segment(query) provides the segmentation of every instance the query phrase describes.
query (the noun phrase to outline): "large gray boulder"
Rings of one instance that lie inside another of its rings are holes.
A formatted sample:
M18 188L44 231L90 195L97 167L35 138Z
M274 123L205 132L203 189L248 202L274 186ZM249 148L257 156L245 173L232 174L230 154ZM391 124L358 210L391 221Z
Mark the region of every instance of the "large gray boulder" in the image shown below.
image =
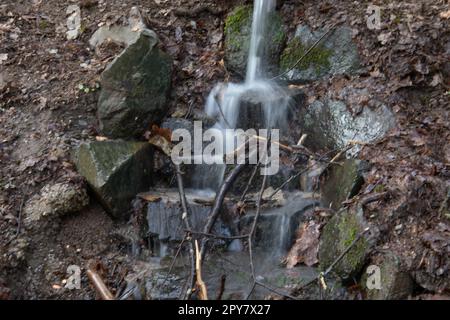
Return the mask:
M358 70L359 66L359 56L357 46L352 40L352 30L347 27L341 27L330 33L302 60L297 67L287 73L286 80L293 82L301 82L314 81L328 75L345 74L351 74ZM281 57L280 65L282 71L290 70L295 64L308 50L326 31L322 30L312 31L307 25L300 25L297 29L294 37L287 45Z
M155 34L147 29L140 33L139 38L122 52L104 71L101 78L101 91L98 103L98 116L100 124L100 128L105 135L115 138L128 138L138 136L144 132L152 123L160 123L167 110L167 98L171 83L172 63L171 58L157 47L158 40Z
M386 105L381 104L373 108L369 107L363 107L360 113L354 114L349 110L344 102L336 100L327 99L323 101L317 100L305 108L300 108L297 116L299 119L299 125L308 136L305 144L315 150L326 149L342 149L347 146L349 142L353 140L367 143L372 142L384 136L389 130L395 126L395 118L393 114ZM351 149L350 154L354 155L360 150L357 146Z
M100 202L111 215L117 218L127 218L129 210L131 206L131 200L140 192L147 191L152 182L153 154L153 150L150 144L138 142L112 141L103 141L101 142L93 142L82 144L78 149L75 156L75 162L79 173L84 176Z
M230 15L226 18L224 31L225 35L225 64L228 69L243 76L246 74L246 68L248 57L251 37L252 17L253 7L248 5L236 7ZM264 59L267 63L268 67L266 71L270 73L275 73L278 68L279 57L286 37L282 21L280 15L276 12L272 12L269 17L269 21L267 24L267 29L266 36L264 40L265 50L265 55Z

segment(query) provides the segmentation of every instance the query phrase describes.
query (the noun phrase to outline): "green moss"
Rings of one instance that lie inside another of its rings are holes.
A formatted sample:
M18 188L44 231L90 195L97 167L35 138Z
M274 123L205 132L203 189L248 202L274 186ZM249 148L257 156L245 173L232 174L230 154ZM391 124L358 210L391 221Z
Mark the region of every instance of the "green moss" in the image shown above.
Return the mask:
M46 30L49 26L49 22L46 20L41 20L39 23L39 29L42 30Z
M275 46L280 46L284 43L286 36L283 26L283 22L280 16L280 15L275 12L269 17L269 21L268 26L271 30L272 31L268 34L273 34L273 38L272 41L277 45Z
M360 228L357 219L356 215L349 212L343 216L338 226L340 234L341 242L340 248L344 250L350 246L357 237L360 231ZM344 259L346 261L346 265L353 269L357 268L358 264L360 264L365 251L367 247L367 243L365 239L361 238L353 247L347 254Z
M386 189L386 187L382 184L378 184L374 189L375 192L380 193L385 191Z
M323 45L319 45L310 52L299 64L297 68L301 70L305 70L312 66L318 71L325 70L330 68L330 62L329 60L332 54L332 50L326 49ZM282 55L280 63L282 69L286 70L290 68L306 53L309 48L305 47L298 38L294 38L288 45Z
M244 6L239 6L226 18L225 25L225 33L228 34L236 33L240 32L241 28L250 23L251 19L250 20L252 13L252 6L246 5Z

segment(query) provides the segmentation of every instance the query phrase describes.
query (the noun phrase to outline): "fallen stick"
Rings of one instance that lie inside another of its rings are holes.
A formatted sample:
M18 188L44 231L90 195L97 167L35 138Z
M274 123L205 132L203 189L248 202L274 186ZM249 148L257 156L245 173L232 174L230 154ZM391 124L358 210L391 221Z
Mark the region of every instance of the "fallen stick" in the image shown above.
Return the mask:
M190 223L189 218L189 212L184 187L183 179L181 169L179 165L174 164L175 166L177 181L179 192L182 209L181 217L186 229L192 230ZM190 283L189 293L187 294L186 298L189 299L192 293L193 288L195 284L196 272L195 268L194 247L193 239L188 235L187 238L190 238L190 248L189 253L191 266L189 283Z
M208 300L207 288L202 278L201 265L201 254L199 249L198 242L199 241L195 240L196 258L196 283L199 289L199 296L200 300Z
M222 185L217 193L214 204L208 217L208 219L203 231L204 234L211 234L214 225L219 215L222 204L226 194L238 176L245 166L245 164L239 164L234 167L232 171L227 177L222 184ZM205 256L206 250L206 245L207 241L204 239L202 239L201 250L201 257L203 261ZM190 230L192 228L187 228Z
M225 290L226 276L224 273L221 277L220 282L220 284L217 296L216 295L216 300L222 300L223 294Z
M100 276L97 272L90 268L87 271L87 275L97 292L100 296L102 300L115 300L114 296L113 295L107 287L104 282Z

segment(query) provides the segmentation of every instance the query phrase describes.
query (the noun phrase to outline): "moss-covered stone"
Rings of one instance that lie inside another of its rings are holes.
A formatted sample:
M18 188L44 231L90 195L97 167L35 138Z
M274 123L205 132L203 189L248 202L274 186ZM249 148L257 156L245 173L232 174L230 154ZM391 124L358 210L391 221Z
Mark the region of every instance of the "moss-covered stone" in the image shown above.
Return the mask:
M321 177L320 187L322 196L322 201L324 206L334 208L332 209L337 210L341 207L342 202L356 195L364 182L362 175L363 171L368 170L368 164L364 161L353 159L345 159L345 160L328 168Z
M136 42L132 44L121 53L107 68L102 74L101 89L98 104L98 115L101 130L105 135L115 138L132 138L140 135L153 123L159 123L167 111L166 104L171 82L172 64L171 58L156 46L157 42L156 36L152 33L143 32Z
M226 18L224 30L225 38L225 62L228 69L241 75L245 75L246 67L250 44L251 34L253 6L248 5L243 5L235 8L230 15ZM268 63L267 72L272 73L276 72L279 60L279 56L285 41L286 37L281 17L276 11L269 15L267 26L267 36L265 39L265 54L264 58Z
M362 214L362 209L356 211L350 210L343 210L338 213L327 223L322 232L319 249L319 257L320 269L325 270L346 250L366 227L366 223ZM338 276L345 280L357 275L361 270L363 266L370 248L369 241L363 236L348 252L342 259L333 269Z
M314 68L317 74L323 74L329 71L330 67L330 58L332 54L332 50L326 48L322 45L320 45L315 48L297 65L297 69L302 70L306 70L311 67ZM283 70L287 70L295 65L296 62L307 52L309 48L304 45L298 38L294 38L293 40L289 42L281 57L280 65Z
M153 152L152 148L148 143L117 141L105 141L101 142L94 142L82 144L76 151L75 156L75 162L79 173L84 176L94 193L107 211L115 217L120 218L126 218L131 205L131 201L139 192L146 191L152 182Z
M308 26L300 25L297 29L295 36L288 43L282 55L280 63L282 71L290 70L285 79L294 82L301 82L317 80L327 75L351 73L355 71L359 68L359 58L357 46L352 40L352 30L349 28L341 27L330 33L312 50L305 57L294 69L295 63L317 42L326 31L322 30L312 31Z

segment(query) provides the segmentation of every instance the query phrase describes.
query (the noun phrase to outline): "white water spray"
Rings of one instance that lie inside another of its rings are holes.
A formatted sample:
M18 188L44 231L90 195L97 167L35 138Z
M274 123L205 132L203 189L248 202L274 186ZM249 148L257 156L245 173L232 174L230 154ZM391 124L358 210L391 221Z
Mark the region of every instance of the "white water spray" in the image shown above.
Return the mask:
M242 99L244 95L251 92L256 95L261 103L264 114L264 118L265 127L269 129L281 125L286 114L286 110L289 103L289 97L283 94L281 88L265 79L266 74L264 59L267 44L271 39L266 39L269 17L275 8L276 0L255 0L254 5L250 46L247 65L247 70L245 82L241 84L218 84L211 92L207 100L205 109L207 114L218 119L214 127L223 131L225 138L225 152L230 152L234 150L236 136L227 136L225 130L228 129L236 129L238 121ZM215 168L209 168L207 172L200 167L197 174L194 175L193 187L200 189L217 189L222 182L225 170L225 165L215 165Z

